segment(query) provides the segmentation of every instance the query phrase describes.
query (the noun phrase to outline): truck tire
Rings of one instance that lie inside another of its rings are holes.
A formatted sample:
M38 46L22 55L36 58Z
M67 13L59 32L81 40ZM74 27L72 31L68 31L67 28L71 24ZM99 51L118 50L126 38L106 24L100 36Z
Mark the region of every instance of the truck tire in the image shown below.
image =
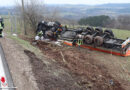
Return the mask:
M88 31L92 33L94 32L94 31L93 27L88 27L87 26L86 31Z
M103 38L99 36L96 36L94 39L94 45L97 46L101 46L103 43Z
M111 36L109 37L113 37L114 39L114 35L112 31L113 30L105 30L104 33L107 33Z
M87 44L91 44L93 41L93 36L89 35L86 35L84 39L85 43Z
M102 28L95 28L95 31L99 33L100 36L101 34L102 36L103 32Z

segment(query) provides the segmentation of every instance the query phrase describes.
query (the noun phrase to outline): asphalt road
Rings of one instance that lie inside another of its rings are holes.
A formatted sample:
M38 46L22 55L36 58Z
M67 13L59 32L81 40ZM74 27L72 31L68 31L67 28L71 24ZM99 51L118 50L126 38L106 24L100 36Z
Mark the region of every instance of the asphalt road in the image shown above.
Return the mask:
M11 76L9 68L7 63L6 60L3 49L1 43L0 46L0 90L14 90L17 88L15 87L14 86L13 81Z

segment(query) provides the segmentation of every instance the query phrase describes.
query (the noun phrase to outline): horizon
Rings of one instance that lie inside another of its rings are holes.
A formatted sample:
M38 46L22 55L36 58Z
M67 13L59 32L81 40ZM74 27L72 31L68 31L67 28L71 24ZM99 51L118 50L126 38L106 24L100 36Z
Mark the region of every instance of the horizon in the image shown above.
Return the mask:
M130 2L130 0L97 0L99 1L91 0L92 1L86 0L76 0L78 1L72 0L61 0L63 1L59 0L38 0L42 3L43 1L44 4L49 5L67 5L65 4L70 5L90 5L91 6L96 5L111 4L129 4ZM2 7L15 6L15 5L17 2L21 2L21 0L7 0L9 1L5 0L6 1L0 0L2 3L0 3L0 7ZM25 2L29 2L29 0L24 0Z
M114 4L130 4L130 3L109 3L97 4L92 4L94 5L90 4L65 4L67 3L61 4L49 4L45 3L45 5L80 5L93 6L101 5ZM4 7L2 8L7 7L12 7L16 5L7 5L9 6L5 5L7 6L1 6L0 4L0 7Z
M94 5L90 4L45 4L48 5L86 5L90 6L101 5L114 4L130 4L130 3L105 3L101 4L92 4Z

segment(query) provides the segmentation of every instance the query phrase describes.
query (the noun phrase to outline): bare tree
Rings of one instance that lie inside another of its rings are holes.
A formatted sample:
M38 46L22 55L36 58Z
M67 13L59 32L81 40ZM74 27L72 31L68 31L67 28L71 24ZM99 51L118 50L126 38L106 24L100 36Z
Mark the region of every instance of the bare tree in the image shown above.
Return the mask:
M30 28L32 28L27 30L28 31L29 30L33 30L30 32L35 32L35 31L37 27L37 23L43 19L44 18L43 14L44 16L45 7L43 3L42 4L43 0L39 1L41 0L26 0L24 3L23 1L24 5L24 12L23 9L22 5L18 2L16 5L16 10L20 17L19 17L21 21L26 20L24 21L25 23L25 27Z
M123 15L119 16L116 18L111 19L107 25L106 23L106 27L110 28L123 29L129 30L130 28L130 15Z
M120 24L119 28L124 29L130 29L130 16L126 15L124 16L119 16L118 19L117 19Z

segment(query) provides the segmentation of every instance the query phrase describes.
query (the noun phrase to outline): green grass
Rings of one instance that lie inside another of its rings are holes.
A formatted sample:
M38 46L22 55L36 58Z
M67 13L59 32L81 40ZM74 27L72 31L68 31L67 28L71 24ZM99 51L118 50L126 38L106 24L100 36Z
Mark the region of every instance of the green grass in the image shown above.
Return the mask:
M4 31L7 32L12 33L21 34L22 33L22 29L21 26L17 20L16 18L16 32L15 29L15 19L11 19L13 20L11 22L10 17L9 15L6 15L1 17L5 18L4 19L5 28ZM12 32L11 29L11 24L12 26Z
M11 34L7 33L8 34L7 37L14 40L15 42L16 40L16 44L17 43L23 47L23 48L35 53L35 54L40 57L38 58L42 58L40 56L42 55L41 51L37 48L31 45L30 42L23 40L18 37L12 36Z
M16 41L26 49L30 50L31 49L37 49L31 45L30 44L30 43L26 41L14 36L8 35L8 37Z
M124 40L128 37L130 37L130 31L126 30L114 29L112 29L112 30L115 35L115 37L116 37L120 39L124 39Z

